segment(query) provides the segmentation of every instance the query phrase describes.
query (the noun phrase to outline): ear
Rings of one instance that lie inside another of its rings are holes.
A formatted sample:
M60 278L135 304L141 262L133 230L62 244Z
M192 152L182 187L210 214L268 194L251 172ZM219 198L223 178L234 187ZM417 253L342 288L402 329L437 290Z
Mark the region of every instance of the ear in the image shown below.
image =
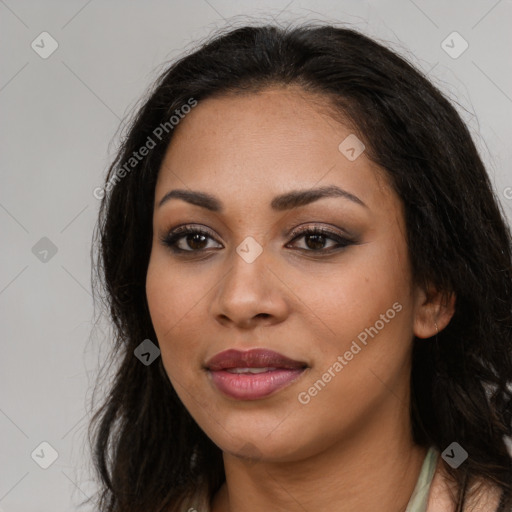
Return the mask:
M422 338L429 338L437 334L436 323L439 333L448 325L455 312L456 297L454 292L442 292L430 286L426 290L422 288L418 287L415 293L415 304L414 325L413 329L415 337Z

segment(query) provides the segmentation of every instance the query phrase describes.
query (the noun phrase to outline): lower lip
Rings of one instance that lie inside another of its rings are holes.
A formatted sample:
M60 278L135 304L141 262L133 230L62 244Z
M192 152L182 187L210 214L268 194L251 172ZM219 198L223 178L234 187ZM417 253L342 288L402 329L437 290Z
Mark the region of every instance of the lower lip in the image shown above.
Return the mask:
M231 373L225 370L213 371L209 371L212 381L221 392L233 398L241 400L255 400L265 397L286 386L298 378L304 372L305 368L301 369L279 369L257 374L245 373L241 374Z

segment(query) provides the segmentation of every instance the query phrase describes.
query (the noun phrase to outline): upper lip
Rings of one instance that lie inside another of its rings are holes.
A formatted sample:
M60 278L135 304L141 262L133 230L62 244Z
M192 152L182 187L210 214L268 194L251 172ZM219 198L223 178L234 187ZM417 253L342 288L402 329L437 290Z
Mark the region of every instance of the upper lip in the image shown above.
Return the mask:
M217 354L208 360L205 366L211 371L215 371L234 368L280 368L291 369L304 368L308 365L304 362L294 360L274 351L266 349L254 349L245 351L241 351L234 349L228 349Z

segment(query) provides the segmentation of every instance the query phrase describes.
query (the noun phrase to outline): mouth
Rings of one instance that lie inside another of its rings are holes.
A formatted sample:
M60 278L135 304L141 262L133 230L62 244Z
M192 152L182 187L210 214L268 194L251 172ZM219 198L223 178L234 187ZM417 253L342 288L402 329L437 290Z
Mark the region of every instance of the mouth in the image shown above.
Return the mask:
M286 387L299 378L309 366L304 362L294 360L276 352L263 349L255 349L243 352L232 349L220 353L209 360L205 366L211 381L218 390L225 395L240 400L255 400L264 398Z

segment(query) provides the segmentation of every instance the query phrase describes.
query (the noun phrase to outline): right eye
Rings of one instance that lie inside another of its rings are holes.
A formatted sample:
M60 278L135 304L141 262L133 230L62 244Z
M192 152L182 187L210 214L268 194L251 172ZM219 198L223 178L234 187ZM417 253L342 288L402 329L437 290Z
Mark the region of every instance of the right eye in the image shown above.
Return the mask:
M215 240L211 232L202 228L198 228L185 225L186 226L181 226L171 231L165 236L161 240L162 243L176 253L194 253L201 252L209 248L204 245L206 244L208 239ZM188 245L189 249L183 247Z

